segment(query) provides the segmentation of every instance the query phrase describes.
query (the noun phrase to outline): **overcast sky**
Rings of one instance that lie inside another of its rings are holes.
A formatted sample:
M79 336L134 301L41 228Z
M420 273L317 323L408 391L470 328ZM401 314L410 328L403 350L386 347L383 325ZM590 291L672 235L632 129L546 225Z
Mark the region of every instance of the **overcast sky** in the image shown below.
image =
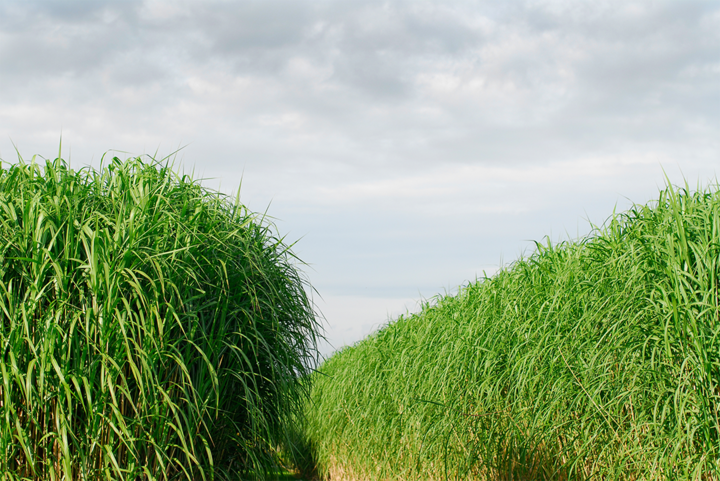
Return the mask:
M310 265L304 270L322 298L316 299L328 320L329 351L357 340L407 309L417 311L419 300L448 292L532 251L532 240L573 238L589 232L589 221L601 225L613 210L652 200L665 182L663 170L673 183L714 181L720 160L720 1L381 1L265 0L261 1L105 0L0 0L0 159L15 162L14 142L22 156L56 157L62 133L63 155L75 167L98 163L107 150L167 155L186 145L178 155L184 169L206 179L207 187L233 193L242 181L241 199L253 211L269 211L281 233L298 242L293 250Z

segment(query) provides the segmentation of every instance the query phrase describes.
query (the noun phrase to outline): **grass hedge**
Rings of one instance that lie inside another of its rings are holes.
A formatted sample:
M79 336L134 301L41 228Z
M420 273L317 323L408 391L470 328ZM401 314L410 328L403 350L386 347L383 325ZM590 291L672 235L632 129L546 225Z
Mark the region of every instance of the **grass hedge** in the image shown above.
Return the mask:
M333 480L419 480L442 479L515 480L543 479L718 480L720 467L720 193L716 187L692 192L688 187L663 189L657 201L615 216L584 239L556 244L538 242L536 251L495 274L461 288L458 293L426 303L420 313L403 315L363 341L334 354L319 370L308 406L307 442L322 475Z
M287 419L297 415L308 390L297 380L308 373L316 359L319 327L306 282L291 251L264 217L255 215L238 202L205 188L197 181L152 158L111 159L104 168L72 170L63 159L41 162L34 160L0 168L0 470L4 479L231 479L266 476L276 465L276 448L288 434Z

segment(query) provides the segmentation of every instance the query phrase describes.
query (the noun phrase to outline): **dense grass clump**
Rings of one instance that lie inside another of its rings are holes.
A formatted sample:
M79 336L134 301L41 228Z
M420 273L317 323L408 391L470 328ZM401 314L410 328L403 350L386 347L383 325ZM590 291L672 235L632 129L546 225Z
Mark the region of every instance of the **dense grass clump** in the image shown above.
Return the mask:
M441 297L425 305L419 314L402 316L360 343L338 352L323 365L312 389L307 434L322 473L334 480L523 479L717 479L720 466L720 298L720 193L715 189L695 192L667 187L656 202L616 215L586 238L572 242L537 244L537 250L494 275L461 288L457 295Z
M285 420L296 415L308 392L298 381L314 364L318 326L305 279L296 267L296 260L269 223L222 195L152 159L133 158L125 161L115 158L105 168L72 170L60 159L40 164L22 161L0 171L0 470L3 479L233 479L264 476L273 469L276 449L288 432Z

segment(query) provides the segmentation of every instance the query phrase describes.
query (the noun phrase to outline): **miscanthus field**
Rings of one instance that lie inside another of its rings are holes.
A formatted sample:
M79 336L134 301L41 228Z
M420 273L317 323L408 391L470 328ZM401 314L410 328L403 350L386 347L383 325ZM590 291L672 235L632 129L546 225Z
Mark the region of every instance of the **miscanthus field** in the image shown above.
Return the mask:
M557 243L538 242L533 253L448 295L425 302L419 313L400 316L375 333L318 364L317 342L322 336L321 318L312 301L312 290L290 248L267 218L179 173L168 162L147 158L105 159L102 167L73 170L64 160L19 162L0 168L0 480L201 480L288 479L290 470L300 477L337 481L436 480L720 480L720 193L717 186L695 190L667 186L655 201L616 215L582 239Z
M265 218L251 213L237 201L203 188L199 182L173 171L166 162L137 158L122 161L113 157L100 169L71 170L65 161L23 162L0 168L0 478L4 480L138 480L266 478L278 469L278 449L294 431L287 420L296 418L307 398L307 385L300 382L315 364L319 326L306 282L292 253Z
M334 480L432 480L455 479L488 480L717 480L720 467L720 195L716 187L705 190L667 187L653 203L614 216L583 239L558 243L538 242L534 253L511 264L490 278L478 279L453 294L428 301L419 313L403 315L364 340L331 356L313 377L311 399L306 408L305 446L321 477Z

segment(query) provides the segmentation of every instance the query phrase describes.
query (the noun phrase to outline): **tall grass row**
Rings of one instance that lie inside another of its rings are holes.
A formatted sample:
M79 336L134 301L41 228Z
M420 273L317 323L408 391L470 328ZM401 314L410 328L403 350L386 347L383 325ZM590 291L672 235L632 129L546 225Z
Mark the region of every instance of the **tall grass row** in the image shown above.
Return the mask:
M536 250L489 277L460 288L458 294L442 296L425 303L419 313L403 315L364 340L333 355L315 374L305 433L322 477L334 480L423 480L438 479L517 480L553 479L654 480L720 480L720 330L718 286L720 255L720 194L716 187L692 191L686 186L664 188L656 202L620 213L579 241L536 243Z
M318 326L308 284L295 257L267 219L250 212L238 201L207 189L188 176L177 173L169 162L148 158L112 159L99 169L72 170L63 159L42 162L35 159L0 168L0 467L1 479L93 480L106 479L159 480L264 478L277 467L276 447L288 436L287 418L301 410L308 389L298 382L315 364Z

